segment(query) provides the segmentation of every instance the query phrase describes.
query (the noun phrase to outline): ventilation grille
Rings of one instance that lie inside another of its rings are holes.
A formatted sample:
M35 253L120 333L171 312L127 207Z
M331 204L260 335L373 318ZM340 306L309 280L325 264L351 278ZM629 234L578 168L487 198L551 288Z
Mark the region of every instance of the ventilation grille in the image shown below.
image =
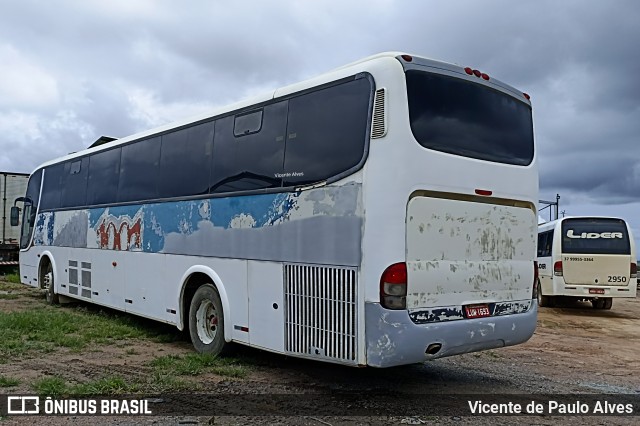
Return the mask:
M374 107L372 126L371 134L371 138L380 138L386 135L386 112L385 103L386 93L384 88L377 90L375 94Z
M286 309L286 339L285 350L290 353L355 365L357 353L356 342L356 288L356 268L336 268L290 264L284 266L284 274Z

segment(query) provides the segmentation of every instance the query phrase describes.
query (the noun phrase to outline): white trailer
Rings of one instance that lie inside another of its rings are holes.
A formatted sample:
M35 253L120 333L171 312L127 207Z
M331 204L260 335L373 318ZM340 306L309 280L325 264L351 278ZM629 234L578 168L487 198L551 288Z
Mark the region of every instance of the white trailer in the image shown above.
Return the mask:
M21 173L0 172L0 211L1 215L0 228L0 266L18 266L18 261L19 245L21 226L11 226L9 217L10 209L17 198L24 196L27 186L29 175Z

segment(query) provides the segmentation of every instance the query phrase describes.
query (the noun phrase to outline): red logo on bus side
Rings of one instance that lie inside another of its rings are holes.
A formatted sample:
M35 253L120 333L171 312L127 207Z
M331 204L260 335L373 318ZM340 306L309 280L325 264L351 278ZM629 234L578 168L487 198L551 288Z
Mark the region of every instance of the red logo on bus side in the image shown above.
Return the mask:
M124 250L137 249L141 249L141 218L139 218L133 223L126 219L116 221L103 219L97 230L97 234L99 238L99 247L102 249ZM126 246L122 247L123 240Z

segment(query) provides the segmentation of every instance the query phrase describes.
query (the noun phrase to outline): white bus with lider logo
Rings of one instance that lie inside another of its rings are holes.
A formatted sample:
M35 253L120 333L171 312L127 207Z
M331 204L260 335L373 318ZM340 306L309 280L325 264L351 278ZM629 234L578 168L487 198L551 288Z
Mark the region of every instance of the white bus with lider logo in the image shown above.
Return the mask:
M613 298L636 297L637 285L637 267L635 243L629 225L623 219L607 217L567 217L538 225L538 257L539 277L538 302L539 306L554 306L560 296L577 300L590 301L595 309L611 309Z
M214 112L107 143L42 164L32 173L24 201L20 270L22 283L43 288L52 303L62 296L105 306L186 328L197 351L219 354L233 342L288 355L350 365L392 366L522 343L533 335L537 319L535 249L538 190L538 173L529 96L479 70L398 53L385 53L356 62L320 76Z

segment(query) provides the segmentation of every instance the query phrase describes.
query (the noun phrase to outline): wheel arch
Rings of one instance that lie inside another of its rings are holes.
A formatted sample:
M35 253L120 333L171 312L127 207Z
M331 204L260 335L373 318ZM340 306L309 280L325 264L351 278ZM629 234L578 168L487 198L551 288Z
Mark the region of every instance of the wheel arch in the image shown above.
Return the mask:
M38 288L43 289L43 274L47 264L51 264L55 278L53 282L54 284L54 292L57 293L57 288L56 288L59 276L57 274L57 267L56 262L51 252L47 250L41 253L40 258L38 265Z
M223 307L224 331L225 341L231 341L232 327L230 316L230 307L228 297L223 283L220 277L213 269L201 265L197 265L189 268L183 275L181 279L181 286L179 298L179 313L177 326L179 330L184 330L188 322L188 314L191 301L196 290L201 286L205 284L212 284L216 289L220 297Z

